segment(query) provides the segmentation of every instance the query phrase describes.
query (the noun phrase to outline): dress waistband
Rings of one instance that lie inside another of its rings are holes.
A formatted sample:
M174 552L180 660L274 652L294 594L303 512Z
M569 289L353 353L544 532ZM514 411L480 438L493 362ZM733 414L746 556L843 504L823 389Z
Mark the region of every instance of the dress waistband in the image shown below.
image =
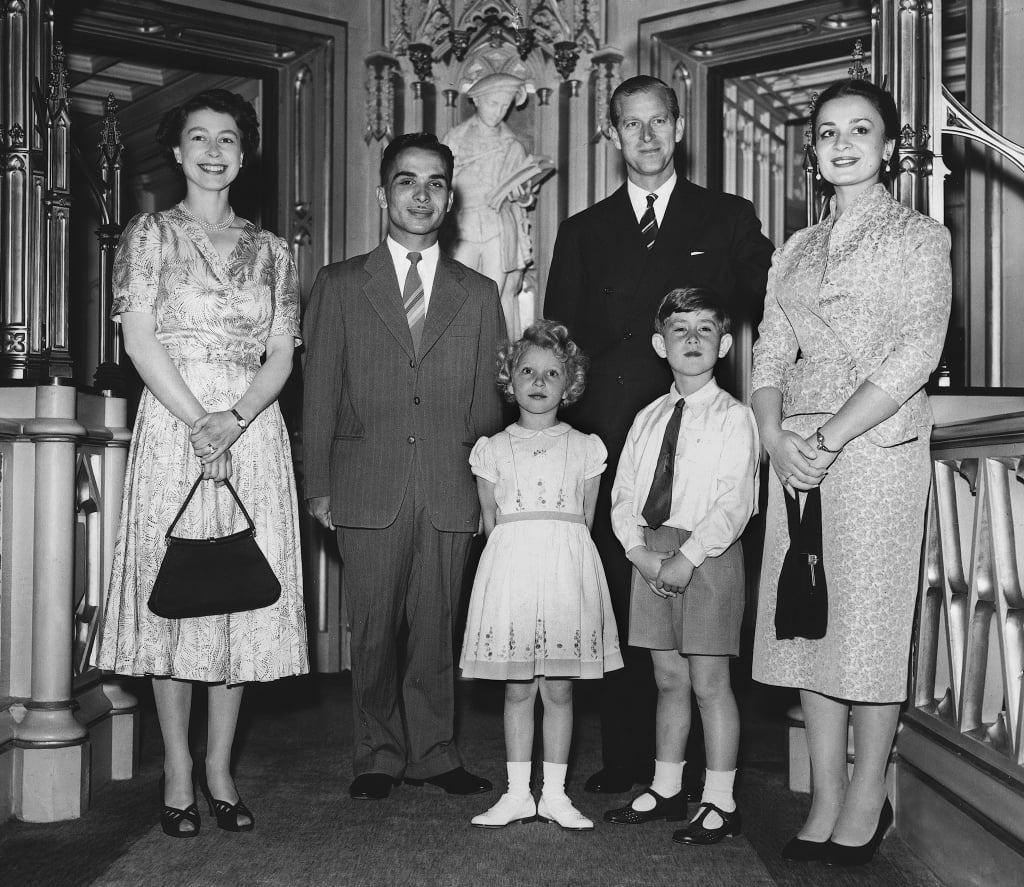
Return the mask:
M535 520L556 520L568 522L585 524L585 515L553 511L537 511L496 515L495 521L496 525L518 521Z

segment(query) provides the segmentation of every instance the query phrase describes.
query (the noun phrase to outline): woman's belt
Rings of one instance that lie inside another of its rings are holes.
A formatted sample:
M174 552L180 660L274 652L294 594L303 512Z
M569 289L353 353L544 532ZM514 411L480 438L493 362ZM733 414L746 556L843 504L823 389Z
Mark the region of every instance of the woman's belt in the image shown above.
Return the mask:
M553 511L538 511L534 512L521 512L496 515L495 521L496 525L520 521L535 520L556 520L568 522L585 524L585 515Z

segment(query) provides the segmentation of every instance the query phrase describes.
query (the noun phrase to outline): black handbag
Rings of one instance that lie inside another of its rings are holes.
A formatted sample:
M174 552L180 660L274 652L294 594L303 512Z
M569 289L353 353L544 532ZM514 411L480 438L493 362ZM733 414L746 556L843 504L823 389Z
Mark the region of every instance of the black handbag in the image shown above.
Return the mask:
M271 605L280 598L281 586L265 556L256 543L254 523L230 482L225 480L225 486L234 498L246 520L249 528L226 536L203 539L181 538L172 535L174 529L202 481L201 475L195 482L165 535L167 548L148 601L149 609L158 616L175 619L225 614L262 608Z
M798 497L784 495L789 529L790 547L785 557L779 579L775 615L776 638L781 640L794 638L819 639L825 637L828 621L828 598L822 551L822 525L820 489L816 487L807 492L803 513L801 518Z

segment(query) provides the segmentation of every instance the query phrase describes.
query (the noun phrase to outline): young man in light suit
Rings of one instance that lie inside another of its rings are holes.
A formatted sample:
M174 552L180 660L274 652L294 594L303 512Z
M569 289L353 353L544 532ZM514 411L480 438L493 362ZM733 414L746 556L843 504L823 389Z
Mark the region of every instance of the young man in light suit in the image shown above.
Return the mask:
M373 252L322 268L314 285L303 324L306 347L303 414L305 493L310 511L325 528L335 529L344 566L345 599L351 630L355 747L350 795L357 799L384 799L403 776L409 785L433 784L454 795L490 791L491 783L464 770L453 737L454 701L453 624L469 543L478 526L479 505L467 455L477 439L499 429L503 410L494 378L495 355L506 333L495 283L439 252L437 234L452 204L453 154L430 133L397 136L384 151L377 197L389 220L387 239ZM398 649L404 623L409 629L403 652Z
M610 529L610 492L619 456L635 414L667 389L673 379L651 347L652 321L662 298L674 288L707 287L721 295L734 319L756 322L760 319L772 249L749 202L733 195L706 190L675 174L674 150L682 138L684 126L675 92L658 78L641 75L620 83L610 98L611 141L623 156L628 182L607 198L562 222L557 236L546 290L544 316L564 322L592 363L583 399L564 416L578 430L599 434L609 451L608 467L602 477L593 532L606 571L626 666L603 679L601 706L603 768L586 782L587 791L616 793L626 791L636 782L649 783L653 758L654 688L649 652L627 646L631 566ZM690 786L701 777L700 763L686 771Z

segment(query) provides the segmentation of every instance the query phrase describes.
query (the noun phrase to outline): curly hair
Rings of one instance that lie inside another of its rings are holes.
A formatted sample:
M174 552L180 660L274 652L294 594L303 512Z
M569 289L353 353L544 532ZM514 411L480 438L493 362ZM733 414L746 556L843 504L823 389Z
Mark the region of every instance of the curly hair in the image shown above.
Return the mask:
M201 110L210 110L231 115L239 129L240 145L244 156L249 160L258 150L260 139L258 118L252 104L239 94L222 89L210 89L196 94L181 104L170 109L162 118L156 133L156 140L176 167L173 150L180 145L183 130L189 114Z
M497 360L497 384L507 401L515 402L512 380L515 369L526 350L532 346L551 351L563 366L568 383L562 397L562 405L567 406L576 402L582 395L585 389L588 360L572 339L566 326L556 321L541 319L536 321L527 328L520 339L500 349Z

